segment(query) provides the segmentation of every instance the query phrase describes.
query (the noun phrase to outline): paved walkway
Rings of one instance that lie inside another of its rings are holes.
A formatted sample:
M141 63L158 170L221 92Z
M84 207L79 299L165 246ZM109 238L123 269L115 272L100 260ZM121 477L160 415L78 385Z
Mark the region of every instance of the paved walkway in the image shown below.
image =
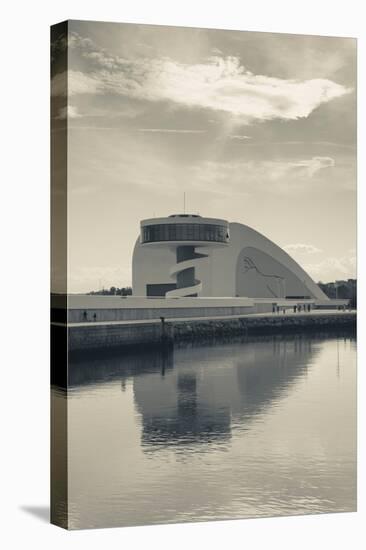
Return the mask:
M341 316L349 314L356 315L356 310L348 310L344 311L334 310L321 310L313 310L309 312L300 312L294 313L291 309L285 313L273 313L269 312L265 313L257 313L249 314L220 316L190 317L173 318L165 317L165 323L178 322L184 322L216 320L247 318L254 318L273 317L277 318L294 317L321 316ZM68 327L96 326L113 325L133 325L160 324L161 322L160 318L158 319L130 320L106 321L91 321L76 323L68 323ZM60 326L65 326L65 324L54 322L53 325Z

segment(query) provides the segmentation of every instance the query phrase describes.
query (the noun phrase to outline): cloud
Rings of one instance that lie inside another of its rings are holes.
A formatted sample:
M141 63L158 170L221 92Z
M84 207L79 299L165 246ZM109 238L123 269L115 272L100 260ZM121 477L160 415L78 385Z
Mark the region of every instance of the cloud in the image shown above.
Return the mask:
M199 134L206 133L206 131L205 130L193 129L179 129L157 128L141 128L137 130L145 133L161 133L182 134Z
M334 177L328 178L326 173L317 179L309 177L307 170L293 167L300 161L296 159L234 161L195 160L184 165L184 169L162 154L156 154L155 139L148 140L153 146L144 148L144 163L139 162L141 155L141 143L130 133L120 134L120 138L113 137L112 143L117 139L123 138L122 155L118 146L113 163L107 162L100 163L98 169L93 167L93 175L101 181L107 181L120 187L122 183L128 187L135 186L136 189L152 189L166 197L176 197L183 187L190 193L205 193L211 200L229 198L234 201L252 196L285 197L286 201L296 199L297 203L305 194L320 193L333 197L337 194L347 190L344 186L344 182L349 176L347 170L338 165ZM75 185L80 186L86 175L82 172L79 174L75 173ZM141 134L153 137L160 135L153 133ZM76 128L72 131L87 131L83 128ZM112 132L120 132L118 128ZM102 130L96 126L95 130ZM120 174L124 174L122 180Z
M96 94L103 93L106 88L101 76L99 79L96 74L92 75L89 75L80 71L69 70L67 73L63 72L58 74L53 77L51 85L51 92L52 96L67 96L65 95L73 96L79 94Z
M295 244L290 244L283 247L285 251L289 253L293 252L298 253L312 254L321 252L321 249L318 248L313 245L309 244L297 243Z
M288 196L304 192L308 193L311 186L318 186L319 180L312 177L316 172L327 165L333 165L328 161L323 163L319 161L320 156L304 160L298 159L258 160L229 162L207 161L191 166L191 180L193 185L205 188L209 191L224 195L231 194L249 195L257 192L261 185L268 193ZM345 189L343 182L344 175L340 183L339 176L332 181L332 192ZM322 178L322 186L329 184L329 178ZM342 170L340 174L347 174Z
M321 261L313 264L311 263L303 265L304 269L316 280L327 281L341 280L356 277L356 265L357 263L356 256L345 256L343 257L331 257L325 258Z
M335 160L329 157L313 157L308 159L294 160L274 160L246 163L250 171L257 171L258 180L264 177L271 182L284 182L286 177L290 181L298 188L301 184L301 182L309 181L319 170L326 168L335 166Z
M351 90L328 79L319 78L302 81L255 74L247 70L236 56L223 57L219 54L195 64L181 63L169 58L141 58L128 59L111 55L105 50L98 49L90 40L72 34L70 46L77 50L83 59L87 61L87 72L72 69L68 70L68 92L70 96L78 94L108 94L126 96L134 99L155 102L165 101L185 108L198 108L223 112L242 122L249 123L276 119L291 120L308 117L320 105L349 93ZM65 73L54 76L51 92L56 95L66 94Z
M302 160L296 163L292 163L292 167L297 168L304 169L311 178L321 169L335 166L335 160L330 157L312 157L312 159Z
M252 139L251 136L245 135L230 135L227 137L231 140L243 140L243 141Z
M63 107L61 108L57 117L55 118L58 119L63 120L67 118L69 119L71 118L75 119L76 118L80 118L83 116L78 112L77 108L71 105L67 105L69 106Z

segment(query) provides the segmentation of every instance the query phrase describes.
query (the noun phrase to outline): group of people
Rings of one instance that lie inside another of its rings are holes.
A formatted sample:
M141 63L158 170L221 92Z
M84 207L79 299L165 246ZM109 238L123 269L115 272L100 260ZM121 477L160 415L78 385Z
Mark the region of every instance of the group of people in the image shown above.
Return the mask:
M306 312L306 311L309 312L311 311L311 304L306 304L300 305L294 305L293 309L294 313L303 311Z
M293 311L294 313L301 312L310 312L312 308L311 309L311 304L307 304L303 303L305 304L297 304L293 306ZM281 310L284 315L286 312L286 308L273 304L272 309L272 313L276 313L279 314Z

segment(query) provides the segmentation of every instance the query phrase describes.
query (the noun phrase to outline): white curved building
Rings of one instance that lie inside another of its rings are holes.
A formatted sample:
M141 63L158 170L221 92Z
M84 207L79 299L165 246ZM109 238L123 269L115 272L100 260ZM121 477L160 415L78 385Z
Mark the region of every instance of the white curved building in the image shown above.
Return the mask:
M310 300L321 303L331 302L309 275L282 249L267 238L248 226L220 219L206 218L196 215L178 214L163 218L154 218L141 221L141 231L134 248L132 263L133 296L174 298L181 297L241 297L264 299L268 302L279 300Z

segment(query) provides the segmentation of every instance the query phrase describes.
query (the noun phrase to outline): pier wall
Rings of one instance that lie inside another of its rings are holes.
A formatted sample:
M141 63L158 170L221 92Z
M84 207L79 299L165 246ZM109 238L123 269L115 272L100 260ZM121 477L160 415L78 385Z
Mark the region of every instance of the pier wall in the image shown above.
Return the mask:
M107 309L74 309L68 311L68 319L69 323L80 323L88 321L95 322L118 321L147 320L159 319L162 317L167 318L181 318L204 317L222 316L243 315L254 312L253 307L242 307L238 306L228 307L204 307L190 307L178 308L174 307L166 308L129 308Z
M127 346L158 344L162 342L172 342L191 339L196 340L212 337L280 333L329 330L341 330L345 328L356 330L356 313L352 312L342 313L282 315L262 315L230 319L210 320L197 320L193 319L167 322L163 324L159 322L112 324L84 324L68 326L68 347L71 352L75 351L90 350L101 348L106 349Z
M230 297L222 298L153 298L133 297L123 298L116 296L67 295L69 296L53 296L51 304L51 317L53 322L60 323L94 323L127 321L146 321L159 320L163 317L169 319L228 317L256 314L271 313L274 305L289 312L293 311L295 306L304 306L314 309L320 307L335 308L347 304L344 300L335 300L323 302L311 300L268 299L234 298Z

